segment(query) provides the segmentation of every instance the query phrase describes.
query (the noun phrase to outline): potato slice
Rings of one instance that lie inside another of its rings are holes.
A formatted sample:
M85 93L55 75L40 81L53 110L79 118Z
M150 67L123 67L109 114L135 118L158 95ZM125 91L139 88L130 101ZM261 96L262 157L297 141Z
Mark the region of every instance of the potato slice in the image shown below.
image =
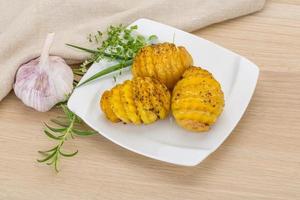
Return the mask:
M151 100L151 103L155 113L158 117L159 119L163 119L167 116L169 112L169 108L165 107L164 104L166 102L166 98L163 94L160 88L158 88L158 85L154 83L152 79L149 77L145 77L145 84L147 84L147 87L149 92L149 96ZM168 92L166 87L166 91L163 92ZM168 99L168 102L170 102L170 99Z
M102 109L105 114L106 118L113 122L119 122L120 120L114 113L111 108L110 100L111 96L111 91L105 91L102 95L100 102L101 109Z
M121 100L125 111L128 117L132 123L137 124L141 124L141 120L138 114L136 106L134 102L133 95L132 82L128 80L121 85L120 92Z
M139 115L143 122L143 123L148 124L152 123L157 120L157 116L154 111L154 108L152 104L148 86L147 86L144 79L140 77L138 77L132 80L134 97L133 98L138 111Z
M162 84L158 81L156 79L152 79L152 81L156 90L156 95L160 96L156 98L159 98L162 104L163 109L164 107L165 112L161 111L160 114L160 119L163 119L167 117L169 113L170 109L171 99L171 95L166 86Z
M111 108L112 110L118 118L122 120L123 122L127 123L131 122L130 121L126 112L124 108L123 104L121 100L120 90L122 86L118 84L112 90L112 94L110 100Z

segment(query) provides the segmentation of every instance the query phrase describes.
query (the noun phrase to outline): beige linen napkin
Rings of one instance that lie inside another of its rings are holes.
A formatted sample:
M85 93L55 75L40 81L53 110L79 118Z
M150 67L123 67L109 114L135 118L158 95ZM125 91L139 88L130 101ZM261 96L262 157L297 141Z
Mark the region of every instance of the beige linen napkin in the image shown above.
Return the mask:
M68 61L79 61L84 59L88 55L65 46L65 43L71 43L84 46L88 46L86 36L98 30L105 30L108 25L113 24L128 24L139 18L147 18L162 22L186 31L193 31L208 25L254 12L261 9L264 4L264 0L28 0L24 1L16 0L0 0L0 90L0 100L4 98L12 88L16 71L21 64L39 56L43 42L48 32L56 32L56 36L54 44L51 50L51 54L60 56L64 58Z

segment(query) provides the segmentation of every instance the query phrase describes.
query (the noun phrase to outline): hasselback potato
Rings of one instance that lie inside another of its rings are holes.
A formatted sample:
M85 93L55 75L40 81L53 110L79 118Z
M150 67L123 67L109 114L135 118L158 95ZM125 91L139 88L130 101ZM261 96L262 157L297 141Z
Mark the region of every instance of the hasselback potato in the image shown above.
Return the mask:
M191 56L185 48L181 46L177 47L171 43L163 43L159 44L149 45L142 48L137 54L134 59L132 67L132 73L134 77L152 77L158 80L162 83L166 85L170 89L172 89L178 80L179 80L186 69L193 64L193 60Z
M104 92L101 98L100 103L102 110L110 121L115 122L121 121L125 123L130 123L139 124L143 123L147 124L152 123L159 119L163 119L167 117L170 109L170 93L165 85L162 84L158 81L149 77L137 77L130 80L128 80L121 84L117 85L110 90Z
M177 123L184 128L193 131L205 131L209 130L210 126L213 125L221 113L223 109L224 105L224 96L220 85L217 80L215 80L211 73L205 70L198 67L190 67L184 72L183 77L175 86L172 95L172 101L171 106L173 115Z

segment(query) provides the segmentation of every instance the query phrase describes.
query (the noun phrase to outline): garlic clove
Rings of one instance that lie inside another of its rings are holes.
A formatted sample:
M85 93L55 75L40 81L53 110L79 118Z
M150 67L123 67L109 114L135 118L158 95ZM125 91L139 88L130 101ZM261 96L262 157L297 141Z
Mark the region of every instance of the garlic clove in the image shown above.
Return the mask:
M20 66L19 70L17 72L14 86L14 90L17 97L21 99L24 104L37 110L43 112L50 110L54 105L62 101L66 100L67 96L72 92L73 86L73 73L71 69L61 57L55 56L49 56L49 51L54 38L54 33L49 33L44 45L42 53L40 57L32 60Z

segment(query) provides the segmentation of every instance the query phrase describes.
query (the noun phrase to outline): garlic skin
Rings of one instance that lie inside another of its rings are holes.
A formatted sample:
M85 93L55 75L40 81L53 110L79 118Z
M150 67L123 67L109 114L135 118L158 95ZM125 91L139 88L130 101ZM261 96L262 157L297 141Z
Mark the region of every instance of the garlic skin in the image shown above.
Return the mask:
M17 72L15 82L13 87L15 93L17 97L21 99L24 104L35 109L36 110L41 112L45 112L49 110L56 104L62 101L66 100L68 94L72 93L73 85L73 73L70 67L66 63L63 59L57 56L49 56L49 51L54 38L54 33L50 33L47 37L42 51L41 56L22 65Z

